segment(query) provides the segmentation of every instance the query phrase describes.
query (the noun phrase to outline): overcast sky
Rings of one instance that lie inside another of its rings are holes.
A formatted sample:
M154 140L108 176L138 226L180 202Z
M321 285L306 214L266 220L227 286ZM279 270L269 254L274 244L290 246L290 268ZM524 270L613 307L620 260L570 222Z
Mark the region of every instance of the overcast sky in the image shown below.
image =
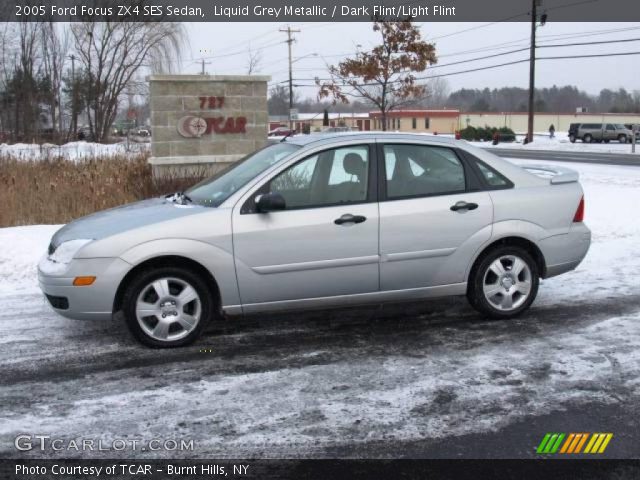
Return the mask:
M285 82L288 78L286 34L277 31L287 25L278 23L195 23L186 25L189 36L190 54L185 55L181 67L182 73L198 73L201 69L198 59L207 57L206 71L211 74L247 74L248 50L259 51L261 59L258 73L272 76L272 83ZM528 23L441 23L419 23L424 39L435 42L440 65L491 55L529 46L530 27ZM326 76L326 63L335 64L359 48L368 49L375 45L378 38L372 31L370 23L333 23L291 24L292 28L300 29L293 47L294 65L294 79L309 79ZM537 87L573 85L590 93L598 93L602 88L640 90L640 55L630 56L538 61L536 79ZM640 23L556 23L550 22L538 29L538 45L588 42L640 38ZM494 69L445 77L452 91L461 88L493 88L507 86L528 87L528 62ZM563 56L640 51L640 41L624 43L538 49L538 56ZM427 75L439 75L529 58L528 49L520 52L457 65L437 67L427 71ZM316 97L316 88L298 88L303 97ZM313 80L301 80L294 83L309 84Z

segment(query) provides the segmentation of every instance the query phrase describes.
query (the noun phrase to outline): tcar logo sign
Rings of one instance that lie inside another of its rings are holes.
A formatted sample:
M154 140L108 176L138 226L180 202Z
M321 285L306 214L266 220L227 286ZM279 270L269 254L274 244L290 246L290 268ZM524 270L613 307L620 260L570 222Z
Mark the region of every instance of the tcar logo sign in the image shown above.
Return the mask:
M186 138L199 138L206 132L207 128L207 123L205 119L199 117L191 116L185 116L178 120L177 129L180 135Z
M177 130L180 135L186 138L200 138L204 135L208 135L213 133L218 134L246 133L247 118L243 116L233 117L218 116L210 117L213 113L203 112L203 116L189 115L180 118L177 123ZM210 96L206 97L198 97L201 110L219 110L223 108L225 104L225 98L217 96Z

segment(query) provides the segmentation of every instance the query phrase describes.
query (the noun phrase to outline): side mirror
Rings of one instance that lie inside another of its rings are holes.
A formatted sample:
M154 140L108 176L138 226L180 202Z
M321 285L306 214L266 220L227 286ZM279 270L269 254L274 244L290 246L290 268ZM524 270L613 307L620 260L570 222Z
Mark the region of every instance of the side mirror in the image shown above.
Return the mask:
M271 211L284 210L286 207L286 203L284 198L281 194L277 193L268 193L264 194L258 195L255 199L256 208L259 213L266 213Z

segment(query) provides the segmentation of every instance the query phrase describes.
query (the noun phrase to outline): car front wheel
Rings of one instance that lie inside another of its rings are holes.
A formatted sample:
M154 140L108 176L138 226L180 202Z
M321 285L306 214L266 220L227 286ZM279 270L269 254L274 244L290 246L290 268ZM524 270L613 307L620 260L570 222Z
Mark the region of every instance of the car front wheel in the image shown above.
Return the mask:
M214 312L214 304L212 296L201 277L189 270L175 267L161 267L140 272L129 285L123 299L123 310L128 327L136 338L145 345L158 348L178 347L190 344L198 338Z
M539 274L537 264L526 250L518 247L504 246L488 251L479 261L473 269L470 276L467 296L472 306L487 317L500 319L513 318L529 308L537 294L539 283Z

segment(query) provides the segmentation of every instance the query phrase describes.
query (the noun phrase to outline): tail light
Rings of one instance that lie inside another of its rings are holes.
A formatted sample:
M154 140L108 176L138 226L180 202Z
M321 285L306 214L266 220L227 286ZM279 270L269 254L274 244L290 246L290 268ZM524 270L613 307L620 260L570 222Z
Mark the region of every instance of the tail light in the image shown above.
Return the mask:
M583 194L580 201L576 211L574 215L573 221L574 223L579 222L583 222L584 218L584 211L585 205L584 196Z

